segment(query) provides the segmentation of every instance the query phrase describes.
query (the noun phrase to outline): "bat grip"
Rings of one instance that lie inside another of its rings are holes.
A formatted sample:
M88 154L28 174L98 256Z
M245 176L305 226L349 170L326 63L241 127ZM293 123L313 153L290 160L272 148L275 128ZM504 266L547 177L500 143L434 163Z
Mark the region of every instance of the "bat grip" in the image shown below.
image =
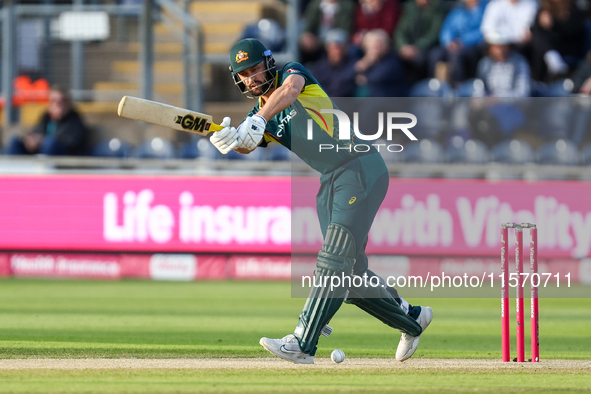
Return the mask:
M210 126L209 130L210 132L214 132L219 131L223 129L223 127L217 124L213 123Z

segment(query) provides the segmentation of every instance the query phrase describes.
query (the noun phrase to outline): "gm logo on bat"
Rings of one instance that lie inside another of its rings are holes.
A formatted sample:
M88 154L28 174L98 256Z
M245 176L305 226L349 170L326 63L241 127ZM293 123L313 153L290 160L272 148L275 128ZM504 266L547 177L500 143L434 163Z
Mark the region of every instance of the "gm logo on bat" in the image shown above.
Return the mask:
M183 116L177 115L175 119L175 123L180 124L183 129L188 130L197 131L201 132L208 131L211 123L208 123L206 118L194 117L191 113Z

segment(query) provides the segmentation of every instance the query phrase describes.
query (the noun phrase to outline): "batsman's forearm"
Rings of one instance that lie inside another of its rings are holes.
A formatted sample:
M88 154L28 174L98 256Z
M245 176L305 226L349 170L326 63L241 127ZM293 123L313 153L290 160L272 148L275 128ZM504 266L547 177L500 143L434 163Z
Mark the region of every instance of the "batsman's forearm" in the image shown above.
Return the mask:
M276 115L290 106L297 98L300 92L292 85L283 85L276 90L269 98L263 107L257 114L264 117L268 121Z

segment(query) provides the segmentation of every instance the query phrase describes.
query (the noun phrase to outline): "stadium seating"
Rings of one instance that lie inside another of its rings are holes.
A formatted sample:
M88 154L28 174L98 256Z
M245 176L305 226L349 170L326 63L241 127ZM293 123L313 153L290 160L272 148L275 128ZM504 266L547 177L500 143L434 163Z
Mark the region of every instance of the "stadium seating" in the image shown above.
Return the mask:
M494 146L492 150L493 161L506 164L525 164L533 162L535 158L533 147L528 143L524 141L516 139L504 141Z
M576 109L573 100L569 97L560 96L558 97L546 98L539 102L536 102L538 110L541 108L543 110L539 112L539 124L536 128L536 136L546 139L552 139L569 138L572 133L572 123Z
M454 94L453 90L447 82L443 81L433 78L429 79L426 79L418 82L411 87L410 93L410 97L452 97Z
M100 157L122 158L126 158L131 157L132 149L131 145L127 142L118 138L113 138L109 140L103 141L95 145L91 149L91 156Z
M191 141L186 143L182 145L179 151L179 158L186 159L194 159L199 158L209 160L214 160L221 156L218 150L212 145L210 143L208 139L199 136L195 136Z
M572 132L570 134L569 139L575 143L575 144L580 145L587 137L591 129L591 114L589 104L591 104L585 97L581 97L579 102L574 111L571 127Z
M553 83L548 86L548 97L566 97L570 96L574 88L574 84L572 80L567 78L567 79L560 80Z
M175 149L171 142L167 140L160 137L156 137L149 140L143 142L137 146L133 153L133 157L139 158L150 159L171 159L175 157Z
M544 144L538 149L538 163L546 165L568 165L570 166L579 164L579 153L576 145L572 141L561 139Z
M434 78L417 82L410 90L410 96L415 99L410 101L410 112L422 120L413 128L413 132L419 139L423 138L437 139L445 129L447 122L447 114L452 103L453 91L450 85L446 82Z
M531 97L548 97L549 95L549 89L548 85L543 82L535 80L531 81Z
M257 39L265 44L265 46L273 52L279 52L283 49L285 42L285 32L278 22L272 19L264 18L257 22L247 26L242 33L241 38L253 38Z
M484 164L489 161L489 150L483 142L471 139L465 140L459 136L456 136L451 139L449 147L447 149L447 161L450 163Z
M499 102L499 103L492 105L487 108L487 112L491 115L495 122L495 124L498 129L504 136L509 137L513 135L518 129L527 123L527 118L518 101L517 103L511 102Z
M587 53L589 51L591 51L591 19L588 19L586 22L586 26L585 45L585 53Z
M221 155L221 159L233 160L254 161L262 161L265 154L265 149L257 149L247 154L242 154L232 150L225 156Z
M245 159L245 155L244 155L232 150L226 155L221 157L221 159L234 160L243 160Z
M410 163L440 163L444 161L444 155L443 150L440 144L433 140L425 139L421 139L423 140L410 142L406 144L403 153L404 161Z
M582 150L581 155L581 164L584 165L591 165L591 145L588 145Z
M199 153L198 146L199 140L197 139L192 139L192 140L188 142L181 145L178 152L178 158L183 159L195 159L199 157Z
M389 144L392 143L384 139L381 139L374 142L375 145L379 145L379 152L382 157L386 163L401 163L404 159L404 151L400 152L396 152L396 147L390 148L395 152L389 152L387 149L387 145L391 145ZM415 144L415 142L403 143L404 149L411 144Z
M291 151L290 151L286 148L282 146L277 144L272 144L275 146L270 146L268 147L269 153L268 158L273 161L290 161L291 159Z
M455 92L455 97L481 97L485 96L485 87L484 82L480 79L471 79L461 83L456 87Z

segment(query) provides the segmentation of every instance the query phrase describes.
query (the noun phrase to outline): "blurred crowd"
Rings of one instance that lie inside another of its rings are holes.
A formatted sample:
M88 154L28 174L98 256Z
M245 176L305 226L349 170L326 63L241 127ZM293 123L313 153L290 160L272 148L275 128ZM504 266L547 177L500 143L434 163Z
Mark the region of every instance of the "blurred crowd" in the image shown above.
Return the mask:
M281 52L287 39L297 39L300 50L300 60L312 73L331 97L365 97L370 105L379 104L373 97L412 97L395 103L397 109L415 114L420 121L413 130L420 143L404 142L404 154L387 156L388 161L436 163L453 162L480 164L491 161L518 164L530 163L572 165L591 165L591 100L582 96L591 96L591 0L301 0L301 34L296 38L286 36L286 31L273 19L263 19L245 29L241 37L259 37L273 52ZM65 89L55 85L50 91L48 109L32 130L11 137L0 151L5 154L87 155L104 157L169 159L292 160L290 153L280 146L256 150L248 156L233 152L222 158L206 138L196 136L190 141L182 144L159 137L143 141L135 147L118 137L95 144L88 144L89 132ZM362 123L369 134L377 129L373 118ZM484 100L470 100L471 97L490 97ZM548 98L531 100L527 97Z
M505 97L525 97L539 95L540 83L547 84L568 77L574 81L572 92L589 95L591 91L591 55L585 56L591 47L591 26L588 0L357 0L311 0L304 3L303 30L299 42L303 63L309 67L330 96L399 97L409 95L414 84L426 78L437 78L457 88L464 82L476 78L484 82L483 95Z
M48 107L32 130L23 135L12 135L6 149L6 154L13 155L30 155L34 154L53 155L80 155L85 153L86 146L89 133L81 117L75 109L70 96L68 90L55 84L50 90L48 96Z

